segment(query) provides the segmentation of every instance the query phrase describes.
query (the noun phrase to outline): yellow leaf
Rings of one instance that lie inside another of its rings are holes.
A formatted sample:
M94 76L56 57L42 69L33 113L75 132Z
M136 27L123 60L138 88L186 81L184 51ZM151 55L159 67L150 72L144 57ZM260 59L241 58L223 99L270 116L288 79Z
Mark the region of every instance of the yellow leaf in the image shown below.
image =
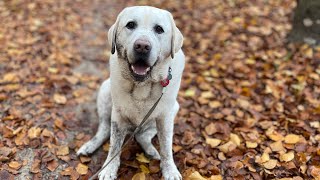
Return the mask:
M32 139L39 137L42 130L40 129L42 128L37 127L33 127L29 129L28 132L28 136L31 140Z
M219 139L211 138L207 137L206 139L206 143L212 147L213 148L217 147L221 142L221 140Z
M276 141L280 141L284 139L284 137L279 133L275 131L271 128L269 128L266 132L266 134L271 140Z
M141 165L139 166L142 172L146 174L149 174L150 172L150 170L148 169L149 168L144 165Z
M278 162L278 161L274 159L270 159L270 160L263 164L263 166L267 169L274 169L276 166Z
M50 73L56 74L58 71L58 69L57 68L49 67L48 70Z
M88 166L85 165L81 163L79 163L76 168L76 170L79 174L83 175L87 174L88 170Z
M16 74L14 73L8 73L4 75L2 79L4 82L14 82L18 80L18 78Z
M270 160L270 157L268 153L263 153L261 157L261 163L264 163Z
M185 96L188 97L193 97L195 94L195 90L193 89L189 89L185 91Z
M138 154L137 152L136 157L136 159L140 162L144 163L148 163L151 161L143 155L145 154L143 153Z
M294 152L293 151L289 151L291 152L285 153L280 155L280 161L284 162L288 162L294 159Z
M258 145L256 142L246 141L246 147L249 148L256 148Z
M15 169L16 170L21 169L19 168L23 165L22 164L16 161L12 161L9 163L9 167Z
M135 174L132 178L132 180L145 180L146 178L144 173L142 172Z
M288 144L295 144L300 141L298 140L300 139L298 135L292 134L287 134L289 135L285 136L284 142Z
M220 151L221 151L225 153L226 153L233 150L237 147L236 144L235 144L231 141L230 141L226 143L222 145L221 145L218 147Z
M238 146L240 146L241 142L241 141L240 137L236 134L231 133L230 136L230 140L235 144Z
M205 91L201 93L201 97L206 99L214 97L211 91Z
M220 175L213 175L207 180L223 180L223 177Z
M200 175L200 173L198 171L197 171L193 172L193 173L189 175L188 179L191 180L205 180L207 179Z

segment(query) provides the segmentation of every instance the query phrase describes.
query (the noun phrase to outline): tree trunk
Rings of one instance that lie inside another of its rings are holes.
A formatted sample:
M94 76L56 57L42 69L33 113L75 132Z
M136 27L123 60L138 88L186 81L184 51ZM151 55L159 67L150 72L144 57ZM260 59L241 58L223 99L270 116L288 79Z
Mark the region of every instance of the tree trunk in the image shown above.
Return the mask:
M289 35L289 41L296 42L305 42L312 45L316 45L320 44L320 0L297 0L297 6L294 12L294 16L292 25L292 29Z

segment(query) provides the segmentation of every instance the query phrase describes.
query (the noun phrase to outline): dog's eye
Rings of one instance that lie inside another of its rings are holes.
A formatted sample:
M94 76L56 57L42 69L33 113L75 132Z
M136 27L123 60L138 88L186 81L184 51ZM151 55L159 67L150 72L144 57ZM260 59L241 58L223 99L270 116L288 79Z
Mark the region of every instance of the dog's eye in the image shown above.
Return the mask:
M136 23L133 21L131 21L126 24L126 28L127 28L131 30L135 28L136 27Z
M159 34L165 33L164 32L163 28L159 25L156 25L154 28L155 32Z

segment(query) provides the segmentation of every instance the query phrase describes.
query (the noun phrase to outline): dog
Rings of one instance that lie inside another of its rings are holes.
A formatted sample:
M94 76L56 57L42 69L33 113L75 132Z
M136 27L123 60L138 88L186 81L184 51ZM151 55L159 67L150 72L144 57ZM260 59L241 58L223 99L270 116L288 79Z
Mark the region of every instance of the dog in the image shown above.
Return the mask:
M97 98L97 105L99 120L99 125L97 133L91 140L86 143L77 151L77 155L88 155L94 152L98 148L110 137L110 149L105 164L120 150L126 135L132 132L137 127L149 110L159 98L162 92L163 86L160 82L164 81L169 82L163 95L158 105L150 116L148 121L135 137L147 156L156 159L161 160L160 165L164 179L167 180L178 180L182 179L173 159L172 146L174 119L179 109L177 98L185 62L185 57L182 50L183 40L183 36L176 26L172 15L168 11L148 6L136 6L125 8L118 16L114 25L112 25L108 32L108 42L111 46L110 67L110 78L104 81L101 86ZM99 173L99 179L112 180L117 178L117 172L120 165L120 155L117 155L115 159ZM160 154L150 141L157 134L160 146ZM169 72L172 79L168 80Z

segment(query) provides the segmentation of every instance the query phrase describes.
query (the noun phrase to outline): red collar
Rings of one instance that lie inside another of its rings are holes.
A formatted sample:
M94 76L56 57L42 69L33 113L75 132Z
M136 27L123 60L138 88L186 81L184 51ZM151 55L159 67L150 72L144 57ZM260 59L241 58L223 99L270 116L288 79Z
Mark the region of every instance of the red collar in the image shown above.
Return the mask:
M171 71L172 71L171 67L169 67L168 72L168 74L167 78L161 81L160 80L160 84L164 87L168 86L170 82L170 81L172 78L172 76Z

